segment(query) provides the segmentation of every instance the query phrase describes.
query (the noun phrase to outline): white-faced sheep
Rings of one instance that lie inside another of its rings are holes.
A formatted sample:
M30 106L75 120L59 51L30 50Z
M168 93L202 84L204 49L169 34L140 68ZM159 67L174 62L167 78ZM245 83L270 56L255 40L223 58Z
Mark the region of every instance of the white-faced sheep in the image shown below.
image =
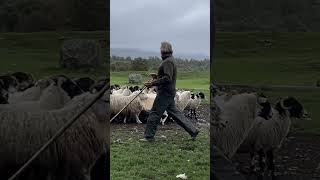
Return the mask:
M109 96L105 95L102 99L99 100L68 129L64 133L64 134L49 146L47 150L42 153L31 165L30 171L43 175L43 177L36 176L37 178L44 179L48 178L55 179L68 179L72 178L81 179L89 179L92 166L101 155L107 153L107 140L109 132L108 123ZM76 114L83 109L83 106L93 99L95 95L89 93L85 93L73 99L62 109L44 112L22 112L13 110L0 113L0 153L1 157L0 166L0 179L6 179L12 174L5 173L13 172L35 153L38 149Z
M268 168L271 172L272 178L275 178L275 173L274 175L275 168L273 159L275 150L281 147L283 141L289 133L292 118L304 119L308 119L308 116L302 105L293 97L287 97L277 102L274 108L269 107L264 107L271 110L272 114L269 118L264 115L265 113L257 116L255 120L256 122L254 126L249 133L247 137L240 147L240 149L244 149L249 150L251 157L251 170L255 169L254 168L254 154L257 152L259 155L260 172L263 173L265 166L263 160L262 162L263 157L266 157L268 165Z

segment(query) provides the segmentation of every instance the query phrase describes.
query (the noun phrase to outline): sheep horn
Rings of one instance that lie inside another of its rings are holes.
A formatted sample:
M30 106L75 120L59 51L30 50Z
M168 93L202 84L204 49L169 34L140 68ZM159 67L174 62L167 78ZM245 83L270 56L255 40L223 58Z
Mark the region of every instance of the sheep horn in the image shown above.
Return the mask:
M284 99L281 99L280 101L280 105L283 109L288 110L292 107L286 107L284 104Z

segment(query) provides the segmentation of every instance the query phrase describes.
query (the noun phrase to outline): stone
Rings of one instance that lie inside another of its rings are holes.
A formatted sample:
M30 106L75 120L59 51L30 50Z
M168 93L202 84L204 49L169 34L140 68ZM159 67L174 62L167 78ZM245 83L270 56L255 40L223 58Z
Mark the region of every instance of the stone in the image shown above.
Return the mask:
M67 40L63 42L60 52L60 67L64 68L73 69L82 68L80 67L98 68L103 66L102 57L100 51L100 47L99 43L94 40L86 39L73 39L71 40Z
M129 83L132 84L138 84L142 83L142 81L143 79L141 74L131 73L133 74L129 74Z

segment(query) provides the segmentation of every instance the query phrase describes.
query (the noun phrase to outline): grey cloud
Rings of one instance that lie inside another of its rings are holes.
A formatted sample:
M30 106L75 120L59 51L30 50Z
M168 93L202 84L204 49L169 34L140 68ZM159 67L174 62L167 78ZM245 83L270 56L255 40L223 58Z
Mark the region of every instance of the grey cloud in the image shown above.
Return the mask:
M210 38L210 0L111 0L111 48L137 48L149 51L159 51L160 42L166 40L172 42L175 53L200 53L209 56Z

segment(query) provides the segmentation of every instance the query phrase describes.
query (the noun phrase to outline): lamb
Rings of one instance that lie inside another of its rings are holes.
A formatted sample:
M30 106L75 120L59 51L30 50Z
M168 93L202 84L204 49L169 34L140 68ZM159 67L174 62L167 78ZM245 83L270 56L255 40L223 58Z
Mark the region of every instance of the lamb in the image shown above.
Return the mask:
M107 92L104 97L97 102L84 114L56 141L32 163L30 170L35 173L39 173L36 177L41 179L45 179L50 177L54 179L68 179L74 177L77 179L87 179L90 175L91 168L99 157L103 154L107 153L107 138L109 129L108 126L108 116L109 102ZM72 99L64 108L58 110L33 112L24 112L13 110L0 113L0 153L1 157L0 166L0 179L8 179L10 174L5 174L19 167L38 150L38 148L42 145L68 121L76 114L83 109L83 105L95 98L94 94L86 93Z
M210 134L213 144L223 151L227 157L231 158L247 136L251 130L254 126L255 119L260 111L261 108L259 103L266 100L262 98L253 93L246 93L233 95L228 101L220 100L224 98L214 96L216 91L211 90L212 95L211 104L211 130Z
M271 118L269 119L263 114L257 116L255 120L256 122L254 126L249 133L247 137L239 149L248 149L251 156L251 170L254 171L254 155L257 151L259 155L259 161L261 173L265 172L264 171L264 164L262 160L265 155L268 163L268 168L271 172L272 178L276 178L274 173L275 169L274 161L273 159L275 150L281 147L283 141L289 133L292 118L304 119L308 119L308 116L302 105L293 97L287 97L277 102L274 108L265 108L271 110L272 112Z
M127 121L127 117L129 117L134 116L136 120L137 123L140 124L142 123L139 118L139 114L143 109L142 100L143 102L146 98L147 100L147 96L142 92L139 96L130 103L127 108L122 111L122 115L124 115L124 123L128 122ZM110 105L111 109L110 110L112 115L117 113L131 101L134 97L138 95L139 91L135 91L130 95L129 96L125 96L121 94L114 94L110 95Z

